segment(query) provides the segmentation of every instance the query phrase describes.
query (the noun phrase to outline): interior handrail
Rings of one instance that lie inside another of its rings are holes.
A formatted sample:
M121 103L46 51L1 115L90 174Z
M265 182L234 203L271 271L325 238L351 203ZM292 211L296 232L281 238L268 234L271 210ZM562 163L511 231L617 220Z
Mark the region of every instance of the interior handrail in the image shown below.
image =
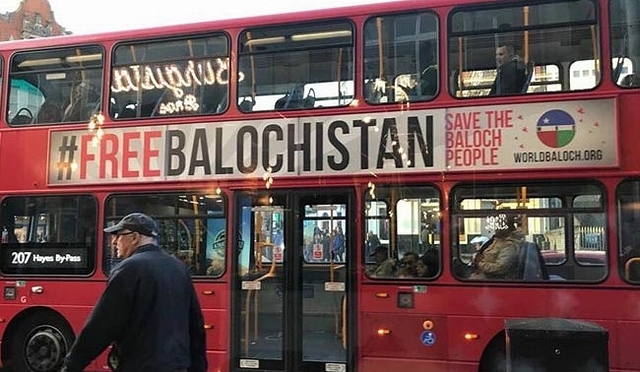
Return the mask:
M630 268L633 263L640 263L640 257L632 257L625 262L624 271L625 279L627 280L631 280L630 277Z

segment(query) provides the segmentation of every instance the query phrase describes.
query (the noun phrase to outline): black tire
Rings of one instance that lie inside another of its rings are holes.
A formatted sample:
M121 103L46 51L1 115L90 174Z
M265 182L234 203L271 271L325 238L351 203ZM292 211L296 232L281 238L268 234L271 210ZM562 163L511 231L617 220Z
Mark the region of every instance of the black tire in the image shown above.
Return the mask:
M479 368L479 372L506 372L506 346L504 340L504 333L503 333L492 340L485 351L480 362Z
M10 358L7 362L8 371L23 372L57 372L61 367L65 356L69 350L74 339L73 332L65 320L56 314L48 312L43 312L30 315L21 321L16 328L15 332L9 341Z

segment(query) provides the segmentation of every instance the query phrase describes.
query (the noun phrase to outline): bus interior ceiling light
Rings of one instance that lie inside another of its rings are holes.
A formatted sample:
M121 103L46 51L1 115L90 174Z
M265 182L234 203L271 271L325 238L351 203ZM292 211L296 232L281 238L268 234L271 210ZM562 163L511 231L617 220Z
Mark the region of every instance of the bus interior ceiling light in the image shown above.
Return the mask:
M248 40L245 45L252 46L271 44L280 43L284 42L288 39L295 41L308 41L325 39L337 37L350 37L353 33L349 30L341 30L337 31L318 32L302 34L297 34L289 36L282 36L270 37L255 39Z
M63 58L59 57L52 58L34 59L26 60L19 63L18 67L22 68L27 67L36 67L57 64L64 62L75 63L91 61L100 60L103 56L100 54L90 54L86 55L76 55L68 56Z

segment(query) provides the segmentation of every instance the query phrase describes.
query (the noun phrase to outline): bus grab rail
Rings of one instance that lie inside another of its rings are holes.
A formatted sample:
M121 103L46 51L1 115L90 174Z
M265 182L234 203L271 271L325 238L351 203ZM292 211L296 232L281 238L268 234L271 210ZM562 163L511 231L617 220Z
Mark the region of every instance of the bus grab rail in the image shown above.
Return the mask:
M624 271L625 279L629 281L631 280L630 275L630 269L632 264L635 263L640 263L640 257L632 257L626 261L624 268ZM634 280L640 279L640 278L635 278Z

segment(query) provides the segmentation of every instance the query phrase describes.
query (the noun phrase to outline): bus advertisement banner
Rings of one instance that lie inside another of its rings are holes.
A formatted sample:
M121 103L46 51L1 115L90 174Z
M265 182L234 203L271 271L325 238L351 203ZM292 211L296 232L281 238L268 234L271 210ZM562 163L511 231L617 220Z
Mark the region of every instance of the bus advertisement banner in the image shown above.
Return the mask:
M422 110L411 110L370 114L297 118L279 118L262 120L114 128L104 127L104 136L94 145L94 135L87 130L50 132L48 179L50 185L121 183L149 181L173 181L255 177L260 179L267 171L273 176L300 176L376 174L493 170L576 167L610 167L618 165L615 99L589 100Z

